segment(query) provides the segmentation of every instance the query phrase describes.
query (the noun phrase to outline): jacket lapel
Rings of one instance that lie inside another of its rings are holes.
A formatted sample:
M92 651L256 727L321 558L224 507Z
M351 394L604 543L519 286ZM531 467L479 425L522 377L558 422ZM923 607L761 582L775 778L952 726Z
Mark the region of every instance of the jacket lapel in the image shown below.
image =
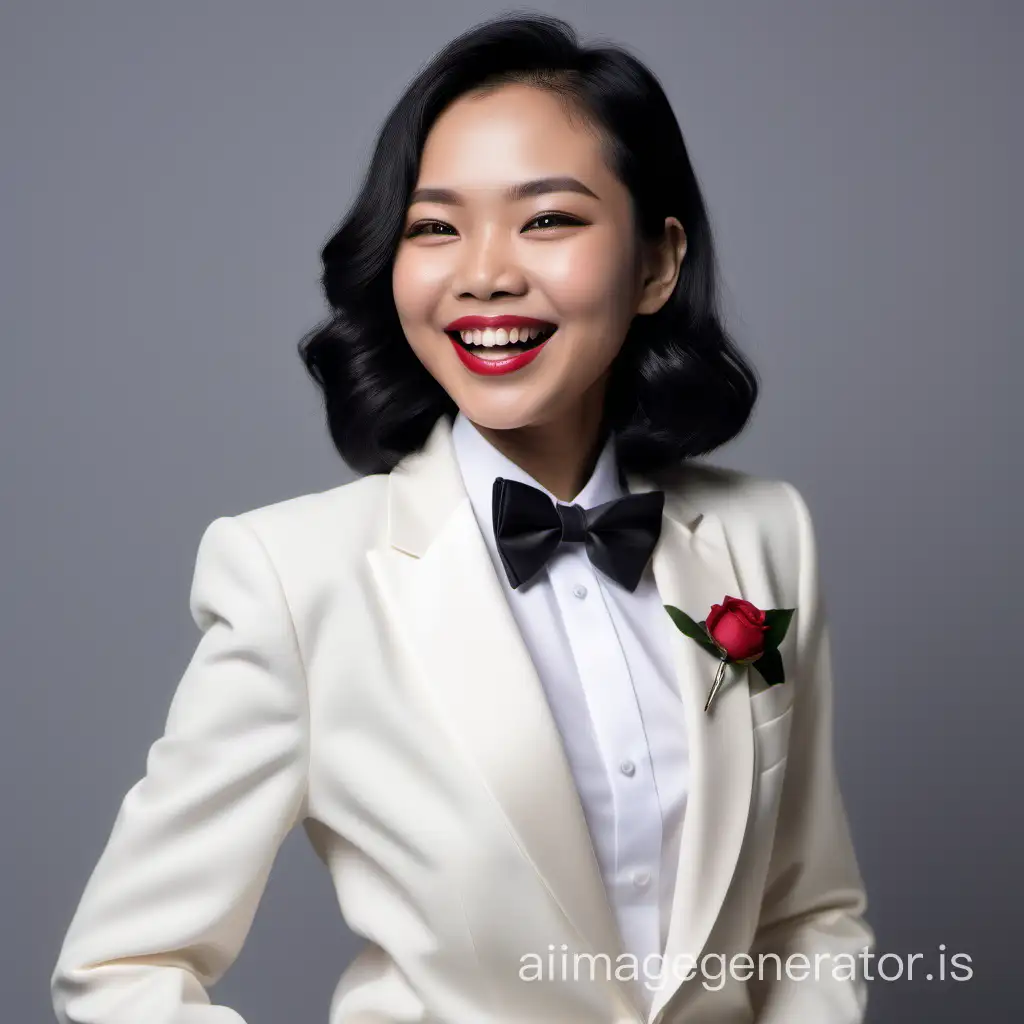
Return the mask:
M441 416L421 450L406 457L389 475L387 543L367 553L371 568L398 635L405 637L422 671L419 678L432 694L456 741L477 766L527 858L586 946L617 959L624 951L564 749L541 682L514 619L477 524L456 463L449 419ZM692 786L687 804L665 957L669 967L680 954L700 955L732 878L748 816L753 772L753 743L745 674L730 666L710 716L702 710L718 661L679 632L665 613L688 730ZM667 490L662 532L651 563L661 602L678 606L698 620L727 594L743 597L725 532L719 517L694 507L675 490ZM652 1016L668 1003L680 984L676 976L656 991ZM636 1014L635 992L626 982L610 981L617 998ZM626 474L627 489L635 493L659 486L646 476ZM524 749L529 751L530 771L522 770Z
M680 968L698 962L725 897L737 862L749 815L754 765L752 723L748 693L749 670L727 665L725 678L709 714L703 710L719 661L680 632L666 612L665 616L687 728L691 773L691 785L684 817L671 914L664 957L668 978L656 991L651 1011L652 1020L680 988ZM652 559L652 569L662 603L674 605L699 621L727 595L745 598L722 519L707 510L700 511L677 490L668 489L666 498L662 533ZM626 474L630 493L648 491L658 485L642 475Z

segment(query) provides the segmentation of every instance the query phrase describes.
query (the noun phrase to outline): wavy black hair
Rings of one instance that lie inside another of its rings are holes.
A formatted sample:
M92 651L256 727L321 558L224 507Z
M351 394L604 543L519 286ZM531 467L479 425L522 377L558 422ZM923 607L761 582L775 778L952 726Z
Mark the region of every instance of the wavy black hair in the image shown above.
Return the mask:
M322 390L329 433L340 456L353 470L364 474L388 472L404 456L421 448L440 415L456 416L455 402L419 361L402 330L393 298L391 272L427 134L438 116L458 97L518 82L547 89L599 131L608 165L632 195L635 224L641 239L662 239L666 216L677 216L687 235L687 248L674 293L657 313L635 316L610 370L601 430L613 430L620 467L626 472L655 472L723 445L743 430L758 395L758 377L726 333L719 313L718 273L708 213L677 121L659 81L637 58L615 45L582 47L573 29L562 20L543 14L514 12L476 26L447 44L417 75L384 121L362 187L348 214L322 250L322 285L331 314L299 341L299 353L310 375Z

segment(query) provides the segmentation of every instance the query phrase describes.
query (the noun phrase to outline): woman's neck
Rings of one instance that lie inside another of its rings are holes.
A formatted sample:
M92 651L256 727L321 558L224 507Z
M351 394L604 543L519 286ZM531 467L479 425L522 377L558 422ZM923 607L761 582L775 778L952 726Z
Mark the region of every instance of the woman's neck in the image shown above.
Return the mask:
M594 389L576 407L552 419L509 429L494 429L473 423L477 430L499 451L560 500L570 503L582 489L591 475L606 438L602 430L603 390ZM591 397L593 391L598 394L600 402Z

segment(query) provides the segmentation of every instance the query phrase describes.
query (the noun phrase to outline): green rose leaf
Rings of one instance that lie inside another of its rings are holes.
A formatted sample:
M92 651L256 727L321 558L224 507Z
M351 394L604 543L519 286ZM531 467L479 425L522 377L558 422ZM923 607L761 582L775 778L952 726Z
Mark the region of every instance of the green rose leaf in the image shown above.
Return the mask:
M784 683L785 679L785 673L781 656L777 649L766 649L764 654L751 664L761 675L769 686Z
M795 609L772 609L765 611L765 623L768 628L764 635L765 651L777 649L786 634Z
M688 637L694 640L706 650L717 658L721 656L719 650L710 639L703 625L695 621L679 608L666 604L664 607L679 630Z

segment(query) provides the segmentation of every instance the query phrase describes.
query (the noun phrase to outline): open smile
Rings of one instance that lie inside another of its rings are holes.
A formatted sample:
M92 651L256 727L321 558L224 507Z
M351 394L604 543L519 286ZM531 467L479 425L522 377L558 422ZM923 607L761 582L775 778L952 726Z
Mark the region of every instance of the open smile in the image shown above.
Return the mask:
M446 331L460 359L469 370L482 375L506 374L522 368L534 360L557 330L557 326L548 324L542 327L518 327L478 330Z

